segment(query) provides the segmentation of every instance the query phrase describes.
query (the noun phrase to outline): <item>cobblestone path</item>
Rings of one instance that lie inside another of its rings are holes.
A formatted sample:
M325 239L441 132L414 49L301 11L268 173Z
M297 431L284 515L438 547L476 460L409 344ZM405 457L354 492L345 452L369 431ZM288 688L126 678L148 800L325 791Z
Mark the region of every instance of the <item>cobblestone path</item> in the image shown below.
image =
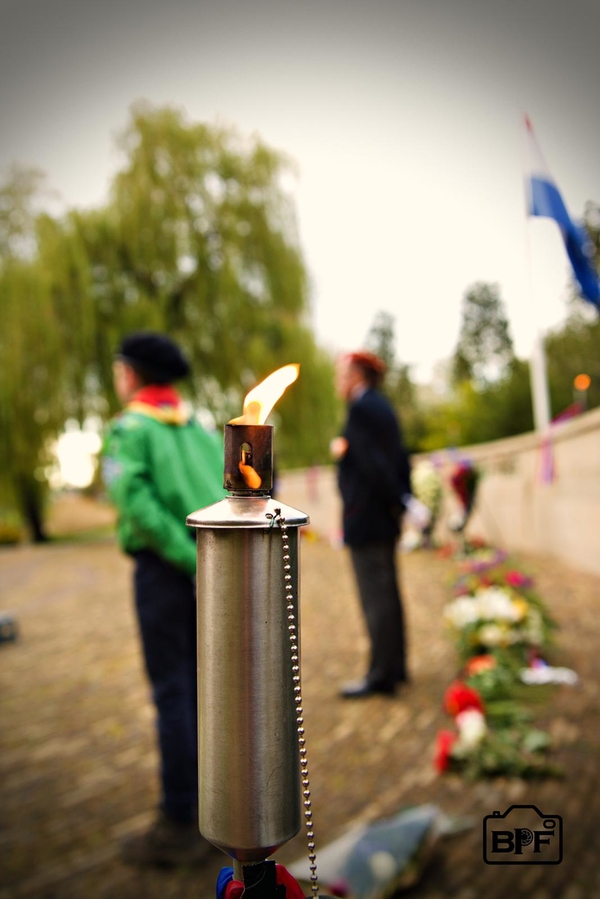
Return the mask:
M600 895L600 791L597 787L600 752L600 659L597 609L600 579L575 572L549 559L521 559L536 579L538 588L561 625L555 662L578 670L580 685L556 688L551 701L537 708L537 723L550 729L555 739L554 759L566 768L565 779L530 783L508 779L471 784L437 776L431 763L436 730L449 723L441 710L442 693L455 673L455 655L440 615L454 566L429 552L413 553L402 558L402 577L410 631L412 687L398 698L343 702L336 695L341 682L362 674L366 648L347 557L323 540L302 544L302 619L304 704L318 850L352 824L392 814L408 805L435 802L449 816L469 816L473 827L440 842L419 884L405 895L422 899L504 899L591 899ZM216 874L227 859L216 851L205 869L141 872L122 865L117 848L123 835L143 829L152 819L157 795L153 713L143 672L130 596L130 562L120 555L110 538L94 542L0 550L0 611L13 611L20 627L19 641L0 645L0 899L206 899L213 896ZM533 804L564 819L564 860L560 866L488 866L482 862L482 817L513 804ZM278 853L277 859L288 864L305 853L302 833Z

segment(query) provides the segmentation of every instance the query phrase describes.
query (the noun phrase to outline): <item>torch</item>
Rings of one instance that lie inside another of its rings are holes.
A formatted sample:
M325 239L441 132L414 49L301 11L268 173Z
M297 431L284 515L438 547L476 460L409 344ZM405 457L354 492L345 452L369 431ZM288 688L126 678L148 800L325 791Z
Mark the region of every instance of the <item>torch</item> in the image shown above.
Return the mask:
M197 587L199 742L199 825L203 836L233 859L235 876L247 889L270 876L274 895L281 895L281 888L275 893L275 865L266 859L299 832L301 824L300 778L304 788L304 803L315 890L316 872L304 738L299 671L299 527L309 522L307 514L275 501L270 497L273 481L273 427L264 423L275 402L298 375L299 366L289 365L273 373L245 397L244 414L224 427L224 486L229 492L224 500L190 515L186 522L197 530ZM270 895L263 882L260 895Z

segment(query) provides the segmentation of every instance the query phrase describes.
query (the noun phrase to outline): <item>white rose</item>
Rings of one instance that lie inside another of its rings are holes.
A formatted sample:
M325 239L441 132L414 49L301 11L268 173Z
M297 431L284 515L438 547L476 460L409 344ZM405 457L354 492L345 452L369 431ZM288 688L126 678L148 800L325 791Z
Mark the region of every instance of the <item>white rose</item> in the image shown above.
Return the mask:
M519 620L521 616L521 612L514 604L510 596L502 588L494 587L490 587L477 591L476 598L479 604L480 614L480 618L491 620L504 620L513 622Z
M471 597L460 597L445 606L444 616L451 624L460 629L479 620L480 614L477 601Z
M481 627L478 632L478 637L482 644L486 646L492 646L505 645L507 642L507 634L501 627L495 624L486 624Z
M466 709L458 714L455 719L456 725L459 732L459 742L462 748L467 749L474 749L481 742L487 731L487 727L484 715L479 710L473 709Z

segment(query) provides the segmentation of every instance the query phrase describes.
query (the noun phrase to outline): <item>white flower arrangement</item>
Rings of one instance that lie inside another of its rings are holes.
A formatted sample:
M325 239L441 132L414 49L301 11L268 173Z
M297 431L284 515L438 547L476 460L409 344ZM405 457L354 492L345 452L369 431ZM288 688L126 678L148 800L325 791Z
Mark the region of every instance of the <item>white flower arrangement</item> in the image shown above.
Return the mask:
M480 614L480 618L487 620L495 620L513 622L521 621L525 616L526 609L514 602L513 598L507 591L502 588L493 586L478 590L475 595L475 599L478 604Z
M474 597L468 597L459 597L446 605L444 611L444 617L449 623L458 629L461 629L480 620L479 607L478 603Z
M419 462L411 472L411 483L413 495L428 507L433 517L436 517L439 511L443 490L442 478L437 469L431 461L424 460Z
M515 623L521 622L531 614L527 603L520 599L516 599L510 592L500 587L491 586L478 589L472 596L461 596L446 605L444 616L454 627L461 629L479 621Z

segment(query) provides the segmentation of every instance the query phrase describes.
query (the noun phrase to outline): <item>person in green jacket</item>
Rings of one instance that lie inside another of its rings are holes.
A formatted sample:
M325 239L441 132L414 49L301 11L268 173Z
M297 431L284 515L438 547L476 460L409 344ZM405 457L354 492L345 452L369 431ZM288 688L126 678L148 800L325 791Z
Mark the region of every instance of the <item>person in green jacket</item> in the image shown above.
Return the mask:
M123 339L113 366L115 390L124 409L107 428L102 455L103 477L109 496L118 509L117 535L121 548L134 559L134 594L144 658L156 708L160 764L161 798L157 820L149 831L126 840L122 846L123 860L140 865L192 864L204 862L210 847L198 831L197 684L195 585L196 554L194 532L185 525L187 514L223 499L223 443L184 412L179 395L171 385L189 373L189 365L180 348L164 334L137 331Z

